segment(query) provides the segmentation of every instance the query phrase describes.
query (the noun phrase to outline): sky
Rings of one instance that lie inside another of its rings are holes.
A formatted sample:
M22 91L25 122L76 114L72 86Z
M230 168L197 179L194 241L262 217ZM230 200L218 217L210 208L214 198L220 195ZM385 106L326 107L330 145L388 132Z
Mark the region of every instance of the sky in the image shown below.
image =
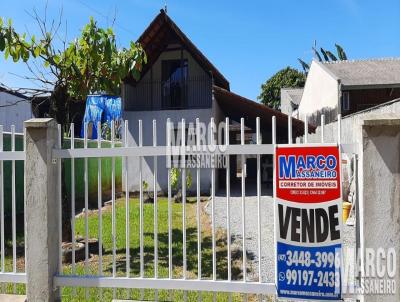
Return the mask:
M62 32L66 29L68 40L74 39L92 15L102 26L110 26L115 16L114 28L119 46L128 46L131 40L135 41L167 2L168 14L182 30L230 82L231 90L255 101L260 92L260 87L268 78L281 69L287 66L302 69L296 58L301 58L305 61L311 61L313 56L311 48L316 40L317 46L335 51L334 44L339 43L345 50L349 59L362 59L400 56L400 0L332 0L328 1L316 0L249 0L245 1L227 0L90 0L17 0L17 1L0 1L0 16L12 19L17 30L38 35L38 29L31 15L34 8L43 16L47 2L47 20L59 18L61 9L63 21ZM19 77L30 74L23 63L16 64L0 55L0 82L12 87L35 87L31 81Z

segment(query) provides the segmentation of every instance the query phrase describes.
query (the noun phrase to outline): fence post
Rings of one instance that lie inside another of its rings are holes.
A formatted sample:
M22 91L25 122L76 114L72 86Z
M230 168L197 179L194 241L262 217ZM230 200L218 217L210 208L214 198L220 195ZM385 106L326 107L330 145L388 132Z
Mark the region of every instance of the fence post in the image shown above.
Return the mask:
M52 162L52 150L57 144L57 125L54 119L47 118L40 119L32 119L25 121L26 133L25 139L26 147L25 173L26 185L26 203L25 207L26 211L25 219L26 235L26 263L27 283L26 288L28 301L41 301L46 302L57 301L60 299L59 290L53 286L53 277L57 272L59 260L58 245L59 240L58 223L57 219L58 215L57 188L57 165Z

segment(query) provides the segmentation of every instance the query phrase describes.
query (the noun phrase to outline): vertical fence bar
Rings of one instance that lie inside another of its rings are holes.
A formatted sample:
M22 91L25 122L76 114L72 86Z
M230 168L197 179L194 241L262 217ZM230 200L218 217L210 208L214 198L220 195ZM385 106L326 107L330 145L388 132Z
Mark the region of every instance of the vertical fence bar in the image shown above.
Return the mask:
M60 275L63 273L62 258L62 162L61 164L62 159L58 159L57 162L57 173L58 181L57 186L58 186L57 190L59 207L58 210L58 218L59 226L58 224L59 240L59 263L58 272ZM58 148L61 149L62 147L62 129L60 124L58 124L58 129L57 127L58 133Z
M76 264L75 253L76 255L75 247L76 243L75 232L75 216L76 212L75 205L75 159L71 157L71 236L72 244L71 265L72 275L76 275ZM70 148L72 151L75 147L75 144L74 123L71 123L70 132ZM77 288L73 287L73 296L77 295L76 294L76 289Z
M88 159L84 157L84 192L85 214L85 274L88 275L88 268L89 270L88 263L89 254L88 237L88 185ZM86 150L87 146L88 126L86 122L85 121L84 128L84 147Z
M15 170L15 160L12 160L12 189L11 193L12 199L12 237L13 269L13 273L16 273L17 269L16 262L16 197ZM11 151L14 152L15 150L15 125L11 125ZM15 295L16 292L16 285L14 282L13 287L13 291Z
M5 242L4 233L5 235L4 228L4 219L5 215L4 210L4 178L3 161L0 161L0 197L1 219L1 224L0 228L1 236L1 272L4 273L5 271ZM0 152L3 152L3 127L4 126L0 125ZM3 291L4 293L4 289L3 287Z
M211 167L211 190L212 212L212 252L213 274L213 281L216 281L217 277L216 268L217 264L216 253L216 231L215 210L215 167ZM215 144L215 139L214 135L215 127L215 123L214 118L211 118L210 125L210 137L211 143L210 143L214 148ZM216 301L216 292L213 292L213 301Z
M227 222L226 220L227 226L227 258L228 266L227 264L228 274L228 281L231 281L232 275L231 262L231 241L230 218L231 215L230 210L230 155L226 155L226 165L227 163L226 170L226 210ZM230 118L226 117L225 122L225 145L229 147L230 141L229 143L230 138L229 131L229 119ZM231 293L229 296L231 297Z
M185 119L182 119L181 128L181 130L182 138L181 138L183 150L182 159L182 203L183 211L182 215L183 227L183 279L187 279L187 242L186 237L187 239L186 228L186 162L185 150L186 144L186 126ZM187 301L187 291L184 291L184 301Z
M272 118L272 144L274 145L273 164L273 189L274 205L274 209L273 213L274 213L273 219L274 223L274 231L273 235L274 241L274 261L276 261L277 257L277 245L276 240L277 240L276 236L277 226L277 218L275 208L276 210L276 157L276 118L274 115ZM275 264L275 270L274 279L276 285L278 280L277 277L277 267Z
M97 162L97 175L98 189L97 193L98 197L98 236L99 256L98 271L99 277L103 275L103 256L102 221L102 159L98 157ZM97 148L101 150L101 142L102 138L101 133L101 122L97 122ZM102 288L99 288L100 299L102 300L103 295L102 292Z
M324 143L324 133L325 121L325 117L322 113L321 118L321 143Z
M231 252L231 237L230 222L231 224L230 218L231 214L230 203L230 155L226 155L226 212L227 238L227 261L228 281L231 281L232 275L232 268L231 263L232 265ZM230 118L226 117L225 122L225 145L229 147L230 141L230 128L229 119ZM232 301L232 293L228 293L228 302Z
M154 166L153 189L154 191L153 196L154 194L153 208L154 214L153 212L154 218L154 251L154 278L158 279L158 207L157 184L158 162L157 156L154 156L153 159ZM156 120L153 120L153 147L157 147L157 127ZM155 293L155 301L158 301L158 291L156 288Z
M130 200L128 182L128 157L125 157L124 161L125 179L125 200L126 206L125 204L126 212L125 210L126 239L126 277L129 278L130 276ZM125 120L124 125L124 146L128 148L128 120Z
M292 116L289 115L288 118L288 144L292 144L293 142L292 127Z
M116 207L115 202L116 204L115 195L115 157L112 157L112 175L111 173L112 181L112 275L114 279L116 276ZM111 122L111 148L115 148L115 122L113 119ZM115 300L116 294L116 289L114 286L113 291L113 297Z
M257 156L257 200L258 222L258 255L259 259L258 260L259 282L262 282L261 269L261 257L262 259L261 250L262 252L261 245L262 241L261 226L261 157L259 153ZM256 119L256 142L259 146L261 144L260 123L260 119L258 116Z
M181 159L182 175L182 208L183 214L182 212L183 232L183 279L186 279L187 267L187 253L186 255L187 250L186 243L186 180L185 155L185 151L183 151L182 157ZM184 149L186 145L186 129L185 119L182 119L181 124L181 139L183 150L184 150Z
M171 121L168 117L166 127L167 131L166 136L167 154L168 158L166 160L168 167L168 178L167 182L168 190L168 278L171 279L173 278L172 269L173 265L172 252L172 203L171 180L171 169L173 164L172 157L172 153L170 154L167 152L171 150ZM170 300L173 301L173 290L169 291Z
M200 189L201 189L200 184L200 167L199 169L200 162L200 158L198 155L197 159L196 180L196 191L197 209L197 213L196 211L197 217L197 261L198 271L197 276L200 281L202 278L202 274L201 251L202 242L201 225L201 210ZM200 123L199 118L196 118L196 149L199 153L200 149Z
M153 156L154 170L153 184L154 196L154 204L153 202L154 208L153 206L154 214L153 212L154 218L154 277L158 279L158 212L157 191L157 174L158 170L157 163L157 156ZM153 147L157 147L157 129L156 120L153 120Z
M72 244L72 274L74 275L76 274L75 267L75 243L76 245L75 236L75 159L71 157L71 222ZM72 150L75 148L74 143L75 139L74 134L74 123L71 123L70 132L70 149Z
M245 234L246 229L245 228L246 220L245 213L246 215L245 196L245 183L246 171L245 156L241 154L241 167L242 171L241 184L242 198L241 196L242 204L242 247L243 255L242 257L243 261L242 266L243 274L243 281L246 282L247 271L247 267L246 242L246 232ZM241 145L245 145L244 122L244 118L241 118Z
M292 144L293 142L293 136L292 117L290 114L288 117L288 144ZM275 116L273 116L272 121L272 142L275 146L276 140L276 131ZM274 240L276 240L275 237L275 225L276 221L275 212L275 205L274 207ZM274 152L273 159L273 173L275 173L275 154ZM275 184L275 182L274 184L275 178L275 174L273 177L273 189L275 193ZM261 267L259 267L260 274L260 278L259 281L262 282L261 277ZM274 251L276 248L276 244L274 244ZM261 256L261 252L259 252L260 258ZM275 196L275 194L274 193L274 198ZM260 245L261 247L261 242ZM276 273L276 268L275 271ZM261 297L262 299L262 294Z
M85 221L85 261L84 265L85 275L89 275L89 247L88 238L89 234L88 217L88 213L89 209L88 204L88 158L84 157L84 193L85 211L84 215ZM88 131L88 125L85 121L84 128L84 148L87 149ZM87 300L89 297L89 293L87 288L85 288L85 294Z
M172 264L173 266L172 259L172 209L171 176L171 170L172 163L171 154L170 157L167 161L170 161L170 166L168 168L168 278L172 280ZM168 147L171 147L171 122L169 117L167 120L166 130L167 128L166 142Z
M212 269L213 275L212 273L214 282L216 279L216 242L215 233L216 229L215 220L215 170L213 167L211 170L211 190L212 212L212 257L213 271ZM210 136L211 144L213 147L215 143L214 140L214 118L211 118L210 127Z
M139 198L140 204L139 215L140 231L139 229L140 235L140 245L139 249L140 259L140 277L144 279L144 240L143 236L144 228L144 215L143 192L143 186L142 163L142 156L140 156L139 159ZM142 120L138 120L139 142L139 147L143 147L143 131ZM141 300L144 300L144 291L142 288L140 292L141 294Z

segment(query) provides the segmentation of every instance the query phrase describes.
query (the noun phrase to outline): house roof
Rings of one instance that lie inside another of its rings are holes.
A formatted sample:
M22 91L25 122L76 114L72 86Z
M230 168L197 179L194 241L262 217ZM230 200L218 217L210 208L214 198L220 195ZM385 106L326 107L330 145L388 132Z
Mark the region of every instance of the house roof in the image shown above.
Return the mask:
M148 62L143 68L142 75L144 75L150 68L160 55L172 41L181 44L192 56L206 72L210 72L214 79L214 83L219 86L229 90L229 82L222 74L190 40L180 29L165 12L162 8L159 13L142 34L137 41L141 44L147 54Z
M389 59L379 59L357 60L350 60L330 62L321 63L317 62L319 64L326 70L339 80L343 86L354 87L352 86L359 87L367 86L386 87L395 87L400 86L400 58L391 58Z
M260 124L261 128L272 128L272 117L275 115L278 134L287 137L288 119L288 115L264 105L241 96L227 90L214 85L213 88L213 94L221 109L227 116L238 121L243 117L245 120L245 125L255 129L256 125L256 118L260 116ZM294 136L299 136L304 134L304 122L294 118L292 119L293 133ZM309 132L315 132L315 127L309 124Z
M290 100L292 103L297 105L300 104L304 89L302 88L282 88L281 90L281 94L283 92L287 94L289 96Z
M29 99L29 97L23 94L9 89L3 86L0 86L0 92L4 92L15 96L23 99Z

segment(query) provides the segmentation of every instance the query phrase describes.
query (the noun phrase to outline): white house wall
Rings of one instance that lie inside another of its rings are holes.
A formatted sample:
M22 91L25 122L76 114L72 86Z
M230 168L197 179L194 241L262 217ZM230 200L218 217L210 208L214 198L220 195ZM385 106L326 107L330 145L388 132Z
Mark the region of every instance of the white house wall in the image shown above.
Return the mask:
M11 125L15 125L16 132L23 133L23 122L31 118L32 114L31 103L28 101L22 98L6 92L0 92L0 125L3 125L3 131L11 131ZM6 106L11 105L13 106Z
M338 110L339 90L338 81L319 64L313 61L308 74L301 101L298 109L299 117L300 119L304 120L305 116L310 117L318 111L336 111L336 115Z
M128 140L129 146L138 146L138 135L139 131L138 126L139 120L142 120L143 130L143 145L152 145L153 133L152 126L153 120L157 120L157 145L166 145L166 126L167 118L170 118L176 128L178 123L184 118L188 127L188 123L195 123L197 117L200 121L208 124L212 115L212 108L209 109L185 110L171 110L149 111L124 111L123 118L129 121L129 135ZM130 193L139 191L139 159L131 156L128 160L128 184ZM161 190L167 193L168 173L166 166L166 157L158 157L157 190ZM153 157L143 158L142 169L143 178L149 185L150 190L153 190L153 174L154 168L153 161ZM200 182L202 193L209 193L211 182L211 169L201 169L201 177ZM192 176L192 187L188 191L196 191L196 170L190 168Z

